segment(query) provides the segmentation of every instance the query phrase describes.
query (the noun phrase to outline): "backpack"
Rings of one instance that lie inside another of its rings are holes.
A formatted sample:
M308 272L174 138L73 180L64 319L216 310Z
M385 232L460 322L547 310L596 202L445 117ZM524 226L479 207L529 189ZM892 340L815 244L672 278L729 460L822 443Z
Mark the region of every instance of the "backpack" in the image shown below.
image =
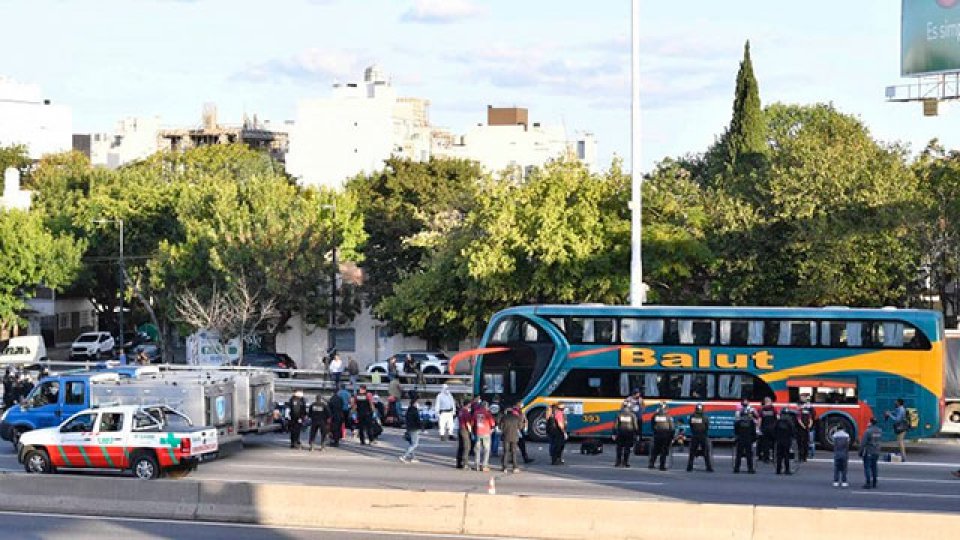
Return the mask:
M912 416L910 410L905 408L904 410L905 412L903 419L894 425L894 431L897 433L902 433L908 431L912 426Z
M584 455L595 455L602 454L603 450L603 446L601 442L595 439L588 439L583 441L580 448L580 453Z

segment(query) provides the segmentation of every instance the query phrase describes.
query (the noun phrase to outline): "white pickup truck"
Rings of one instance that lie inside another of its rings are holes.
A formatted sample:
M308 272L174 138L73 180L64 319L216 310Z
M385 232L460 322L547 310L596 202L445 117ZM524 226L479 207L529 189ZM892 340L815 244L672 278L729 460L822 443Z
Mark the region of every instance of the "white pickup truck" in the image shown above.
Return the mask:
M139 479L152 479L164 476L179 479L195 469L203 456L217 452L218 446L216 428L193 427L189 419L176 411L164 406L121 405L83 410L71 416L59 426L34 430L23 434L19 441L18 459L28 473L49 473L64 469L100 469L129 470Z

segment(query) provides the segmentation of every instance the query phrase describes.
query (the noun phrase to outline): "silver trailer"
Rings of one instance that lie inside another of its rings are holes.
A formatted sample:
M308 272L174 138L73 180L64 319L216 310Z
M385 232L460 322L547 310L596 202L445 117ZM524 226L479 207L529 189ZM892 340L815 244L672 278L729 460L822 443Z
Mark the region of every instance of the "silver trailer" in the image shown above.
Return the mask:
M218 433L218 441L220 446L241 440L235 408L236 396L236 386L233 378L219 376L199 377L194 374L183 374L163 373L158 375L91 385L91 406L103 406L109 404L166 405L187 415L195 425L205 425L215 427Z
M235 371L217 372L233 377L236 389L234 410L237 416L239 432L243 434L251 433L253 434L270 432L278 429L279 425L274 423L273 416L275 393L275 376L272 372L258 371Z

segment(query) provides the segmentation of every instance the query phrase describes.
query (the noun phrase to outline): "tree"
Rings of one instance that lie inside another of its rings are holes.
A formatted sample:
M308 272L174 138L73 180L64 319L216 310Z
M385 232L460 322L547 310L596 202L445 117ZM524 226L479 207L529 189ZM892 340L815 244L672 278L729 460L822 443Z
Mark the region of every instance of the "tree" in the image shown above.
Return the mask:
M6 169L12 167L19 170L22 174L26 173L31 162L26 146L21 145L14 145L10 146L0 146L0 175L4 174Z
M4 332L22 323L21 314L27 305L24 299L34 295L37 287L42 286L57 289L70 282L80 264L81 245L68 236L51 234L44 226L40 213L17 210L0 210L0 259L3 263L0 267L0 327Z
M486 177L478 163L465 160L432 158L424 163L394 157L386 160L384 169L373 174L354 178L346 185L346 192L357 200L367 238L363 250L365 281L362 291L366 304L375 306L391 293L392 287L406 275L419 271L430 251L429 246L413 241L417 237L439 235L444 227L461 222L473 206L479 183Z
M379 304L375 312L381 317L393 322L397 329L436 340L457 339L476 334L495 311L512 305L534 303L623 302L629 289L629 221L626 203L629 193L628 179L615 167L606 175L593 175L580 163L558 161L533 171L524 182L488 181L481 185L474 207L461 226L452 229L435 247L435 253L425 263L422 271L406 274L394 287L394 293Z
M744 53L737 77L732 119L726 137L727 163L736 170L738 166L755 166L758 158L766 153L767 146L765 125L757 80L754 74L750 50L750 44L748 40L744 47Z

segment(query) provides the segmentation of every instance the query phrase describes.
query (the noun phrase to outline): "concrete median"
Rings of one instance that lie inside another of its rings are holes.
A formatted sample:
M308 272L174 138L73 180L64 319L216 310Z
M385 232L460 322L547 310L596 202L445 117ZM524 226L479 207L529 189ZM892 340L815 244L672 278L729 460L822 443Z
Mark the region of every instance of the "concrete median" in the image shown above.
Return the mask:
M515 496L393 490L208 481L141 481L129 478L101 477L77 475L31 475L0 473L0 510L11 511L230 522L307 527L497 536L519 536L548 539L691 539L772 540L784 537L850 540L896 537L905 540L954 537L960 528L960 515L946 514L702 504L681 502Z

